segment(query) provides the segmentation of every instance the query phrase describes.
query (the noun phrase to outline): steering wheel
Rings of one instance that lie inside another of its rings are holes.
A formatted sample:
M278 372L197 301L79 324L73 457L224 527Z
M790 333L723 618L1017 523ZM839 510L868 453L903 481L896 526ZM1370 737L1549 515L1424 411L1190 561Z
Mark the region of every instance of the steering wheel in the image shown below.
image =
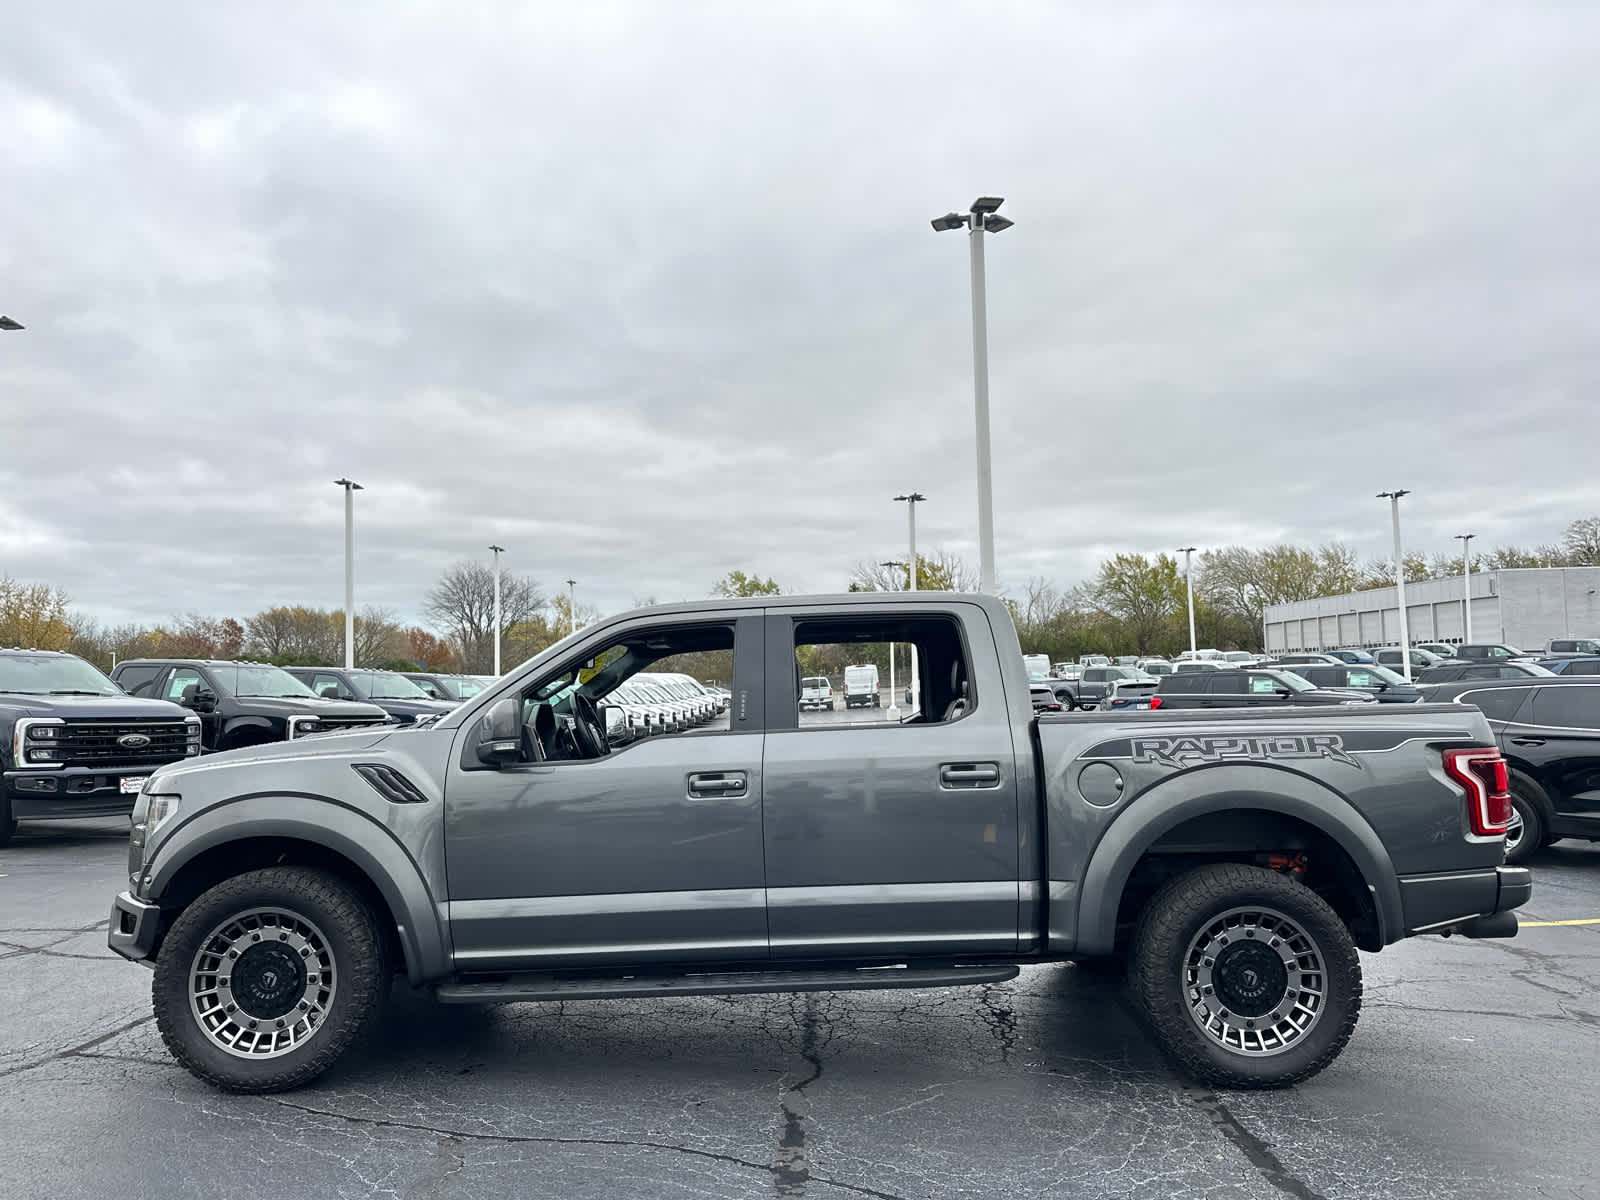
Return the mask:
M609 744L604 726L594 701L585 693L573 692L572 699L573 733L581 754L586 758L597 758L609 754Z

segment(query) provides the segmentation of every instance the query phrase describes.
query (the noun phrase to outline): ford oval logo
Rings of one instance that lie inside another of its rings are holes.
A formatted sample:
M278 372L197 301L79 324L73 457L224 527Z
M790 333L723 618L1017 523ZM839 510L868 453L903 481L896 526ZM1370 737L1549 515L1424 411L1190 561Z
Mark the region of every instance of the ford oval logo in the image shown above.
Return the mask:
M129 749L139 749L149 746L152 740L149 735L138 733L130 733L121 736L116 740L119 746Z

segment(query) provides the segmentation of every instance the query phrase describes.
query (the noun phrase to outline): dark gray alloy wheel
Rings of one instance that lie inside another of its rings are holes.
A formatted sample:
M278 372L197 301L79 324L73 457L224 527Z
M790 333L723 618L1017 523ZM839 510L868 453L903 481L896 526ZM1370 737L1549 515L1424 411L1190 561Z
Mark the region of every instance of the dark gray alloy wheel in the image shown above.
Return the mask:
M1213 1085L1238 1088L1281 1087L1309 1078L1335 1059L1351 1036L1358 1018L1362 988L1360 963L1350 933L1336 912L1315 892L1285 875L1257 867L1226 863L1198 868L1167 882L1146 907L1135 939L1130 976L1131 990L1163 1049L1187 1072Z
M277 867L245 873L207 890L177 918L162 945L152 990L157 1023L169 1051L193 1074L227 1091L272 1092L301 1086L322 1073L370 1026L389 980L383 941L372 913L357 891L336 876L304 867Z

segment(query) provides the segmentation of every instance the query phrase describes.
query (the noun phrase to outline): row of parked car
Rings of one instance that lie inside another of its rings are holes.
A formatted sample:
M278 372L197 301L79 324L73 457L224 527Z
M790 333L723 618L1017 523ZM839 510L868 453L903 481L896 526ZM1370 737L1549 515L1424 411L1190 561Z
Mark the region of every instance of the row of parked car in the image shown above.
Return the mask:
M0 794L0 846L10 840L18 820L107 815L128 811L145 778L158 766L187 756L383 725L412 725L434 720L493 683L493 677L441 673L278 666L269 663L186 659L130 659L117 663L109 677L81 658L60 652L0 648L0 764L5 770ZM638 674L609 697L604 716L612 744L698 727L726 710L732 694L677 673Z

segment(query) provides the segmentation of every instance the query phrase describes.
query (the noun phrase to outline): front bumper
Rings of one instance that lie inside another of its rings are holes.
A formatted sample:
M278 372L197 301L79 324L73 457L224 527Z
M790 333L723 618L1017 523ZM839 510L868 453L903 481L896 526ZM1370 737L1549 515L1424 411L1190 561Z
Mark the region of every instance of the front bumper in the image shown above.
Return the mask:
M161 910L159 906L138 900L129 892L124 891L115 898L111 909L108 933L108 945L111 950L129 960L153 965L152 958L160 926Z
M1418 876L1403 876L1399 879L1406 936L1424 933L1458 934L1472 938L1515 937L1516 925L1512 911L1526 904L1532 896L1532 876L1528 868L1502 865L1494 868Z
M129 815L138 794L121 792L121 779L144 780L162 764L153 764L148 767L98 771L72 767L60 770L31 770L25 768L5 771L3 785L14 817L25 820Z

